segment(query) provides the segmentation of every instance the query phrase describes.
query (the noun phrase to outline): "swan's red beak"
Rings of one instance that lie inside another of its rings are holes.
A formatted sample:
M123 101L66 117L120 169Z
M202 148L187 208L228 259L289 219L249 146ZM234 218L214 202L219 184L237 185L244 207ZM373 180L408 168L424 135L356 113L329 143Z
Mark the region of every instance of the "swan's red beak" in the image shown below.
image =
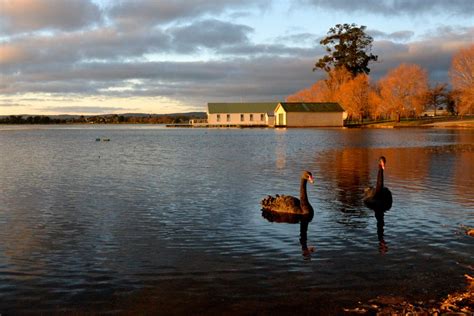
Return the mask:
M311 175L308 179L308 181L312 184L314 184L314 179Z
M385 164L383 160L381 160L380 163L381 168L384 170L385 168Z

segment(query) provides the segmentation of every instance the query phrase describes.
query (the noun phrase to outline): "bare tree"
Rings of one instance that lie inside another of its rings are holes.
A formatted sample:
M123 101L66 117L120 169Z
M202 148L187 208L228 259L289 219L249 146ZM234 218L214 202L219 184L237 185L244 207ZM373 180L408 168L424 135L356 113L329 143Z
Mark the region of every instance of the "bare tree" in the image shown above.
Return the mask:
M474 44L468 47L460 50L454 56L449 74L453 88L459 93L457 109L460 115L474 113Z

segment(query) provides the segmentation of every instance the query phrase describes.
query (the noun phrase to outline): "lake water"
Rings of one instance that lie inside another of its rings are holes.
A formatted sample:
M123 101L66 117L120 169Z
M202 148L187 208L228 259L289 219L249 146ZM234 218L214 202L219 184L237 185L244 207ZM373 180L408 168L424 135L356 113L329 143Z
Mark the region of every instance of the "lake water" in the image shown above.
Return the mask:
M145 310L164 313L202 313L273 311L289 313L301 310L323 311L333 305L345 306L380 295L400 296L418 300L436 299L463 287L463 274L474 274L474 238L465 235L466 227L474 227L474 130L428 129L168 129L161 126L0 126L0 314L32 312L125 312ZM311 257L303 256L299 240L299 224L269 222L261 215L260 200L268 194L298 194L301 170L313 171L316 183L308 188L309 199L316 212L307 230L308 244L316 248ZM363 189L376 181L377 157L386 156L385 185L393 192L393 208L385 214L384 243L380 243L374 213L362 204ZM95 141L107 137L111 141Z

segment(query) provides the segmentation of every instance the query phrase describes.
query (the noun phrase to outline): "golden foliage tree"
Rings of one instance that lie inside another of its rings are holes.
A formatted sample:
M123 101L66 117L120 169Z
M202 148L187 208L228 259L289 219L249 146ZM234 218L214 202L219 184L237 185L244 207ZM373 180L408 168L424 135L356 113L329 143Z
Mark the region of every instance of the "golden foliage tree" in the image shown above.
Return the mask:
M287 97L287 102L338 102L347 112L349 117L355 117L362 119L367 110L369 90L369 77L364 73L358 75L354 77L345 67L339 67L329 71L326 79L318 81L309 88L301 90Z
M330 70L328 73L327 79L323 79L318 81L309 88L303 89L299 91L294 94L287 97L287 102L340 102L339 97L339 91L341 87L348 81L352 80L352 76L350 72L343 67Z
M383 103L380 91L380 86L377 84L375 84L370 87L368 95L368 112L371 118L377 120L375 119L379 119L384 116L388 113L388 109L385 103Z
M364 73L359 74L352 79L344 82L338 89L337 93L339 102L347 112L349 117L356 117L362 120L365 114L368 110L369 84L369 77Z
M453 88L458 92L458 111L460 115L474 113L474 45L460 50L453 56L451 68L449 74Z
M314 84L310 87L299 91L294 94L287 97L287 102L325 102L329 93L329 91L325 80L319 80Z
M397 116L397 120L399 121L401 116L415 116L419 115L423 112L425 103L424 101L426 93L428 89L428 81L426 71L419 66L414 64L402 64L391 71L383 78L379 81L381 101L386 107L388 114Z

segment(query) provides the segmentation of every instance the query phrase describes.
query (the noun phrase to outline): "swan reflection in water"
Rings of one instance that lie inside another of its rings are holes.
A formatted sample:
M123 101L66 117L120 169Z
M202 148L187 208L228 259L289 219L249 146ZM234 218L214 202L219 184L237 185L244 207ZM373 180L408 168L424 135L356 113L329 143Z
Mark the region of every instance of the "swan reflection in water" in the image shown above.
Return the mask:
M374 210L375 217L377 221L377 233L379 244L379 253L384 254L388 251L388 247L386 241L385 243L384 234L384 218L385 212L383 211Z
M307 232L309 224L312 220L314 214L304 214L306 215L298 214L292 214L278 213L265 210L262 210L262 217L263 217L270 222L283 223L295 224L300 223L300 239L299 239L301 246L303 255L308 261L311 257L311 253L315 252L315 247L309 246L308 248L307 241Z
M314 215L314 211L309 201L307 193L307 182L314 183L314 179L312 173L308 171L303 171L300 178L300 198L288 195L279 195L273 196L269 195L261 201L262 212L262 216L271 222L288 223L300 223L300 242L305 258L309 259L311 252L314 252L314 247L307 247L307 231L309 222L311 221Z

